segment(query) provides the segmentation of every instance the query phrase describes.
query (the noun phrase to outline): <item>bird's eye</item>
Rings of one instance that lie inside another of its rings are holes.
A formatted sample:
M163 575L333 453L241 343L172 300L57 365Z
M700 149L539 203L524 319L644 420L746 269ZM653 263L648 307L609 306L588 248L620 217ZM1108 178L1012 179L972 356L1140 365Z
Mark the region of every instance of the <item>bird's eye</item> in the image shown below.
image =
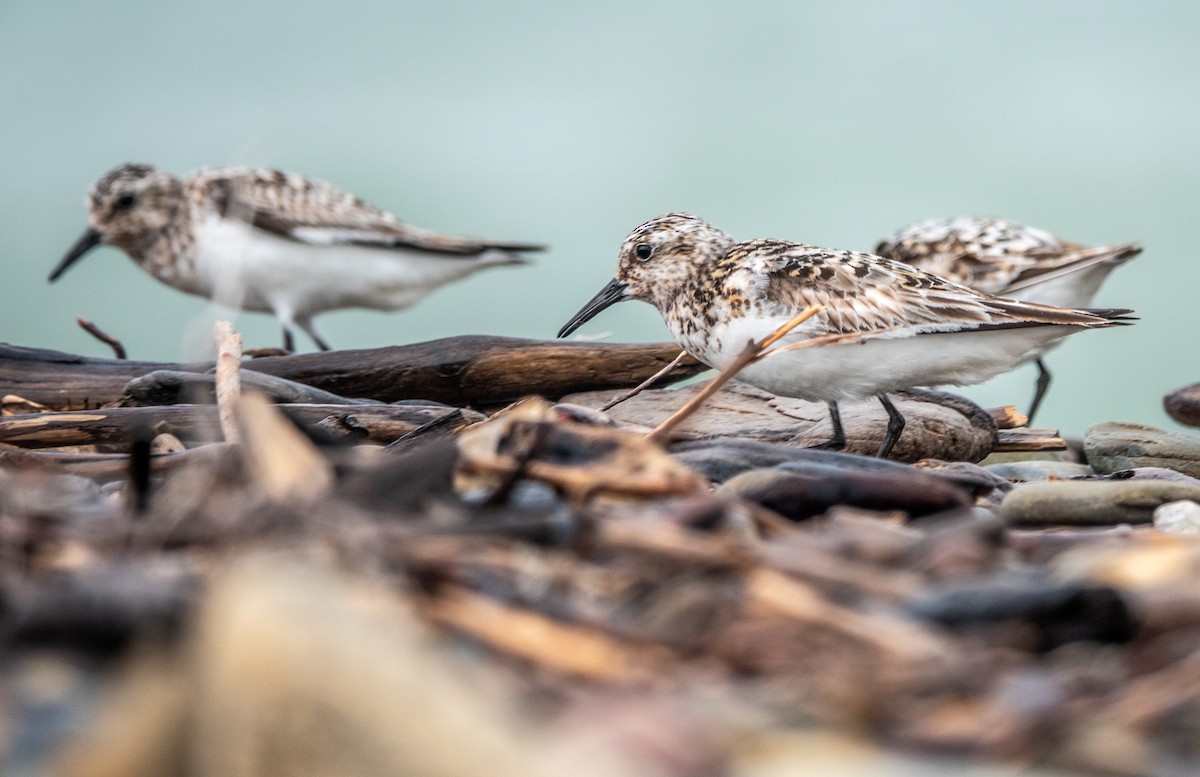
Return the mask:
M651 256L653 252L653 249L651 245L644 243L640 243L635 248L635 256L642 261L647 261Z
M130 209L136 204L136 195L132 193L127 192L120 195L114 202L114 209L118 211L125 211Z

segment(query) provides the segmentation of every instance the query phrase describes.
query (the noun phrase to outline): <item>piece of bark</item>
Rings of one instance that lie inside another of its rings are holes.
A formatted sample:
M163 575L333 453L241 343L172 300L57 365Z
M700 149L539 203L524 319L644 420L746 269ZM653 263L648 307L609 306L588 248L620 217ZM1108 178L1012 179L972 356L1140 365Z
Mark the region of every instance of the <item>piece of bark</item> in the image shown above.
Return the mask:
M89 444L126 445L135 429L148 428L172 434L187 442L214 442L220 439L216 407L207 405L176 405L162 407L124 408L37 414L0 418L0 441L28 448L39 448ZM357 430L372 442L389 443L446 412L446 408L438 404L417 404L357 406L292 404L278 406L281 412L293 421L304 426L315 426L330 418L343 427ZM482 416L472 413L464 416L464 421L480 420Z
M1003 428L998 430L998 438L994 452L1003 453L1057 451L1069 450L1069 446L1058 434L1057 430L1017 428Z
M532 397L459 434L457 441L460 457L456 481L462 491L488 490L494 500L503 498L518 479L528 478L550 484L572 499L582 502L596 495L646 497L697 493L707 489L707 482L641 435L625 430L560 422L553 404Z
M11 394L5 394L0 400L0 416L24 415L25 414L46 412L52 409L38 403L31 402L19 396Z
M575 392L632 387L659 370L679 354L677 344L617 344L547 341L472 335L376 349L336 351L255 359L253 369L347 397L369 398L387 402L409 399L427 399L454 405L498 405L535 393L553 399ZM211 363L184 365L172 363L91 358L54 351L0 344L0 383L8 392L56 409L91 409L119 400L128 381L159 369L203 373L213 368ZM689 359L662 379L666 384L695 375L708 367Z
M1171 392L1164 396L1163 402L1165 411L1176 421L1183 424L1193 426L1200 426L1200 382Z
M735 437L813 447L828 441L832 433L826 403L776 396L735 380L711 397L705 405L674 432L677 440L699 440ZM893 394L893 400L908 422L890 458L911 462L926 458L979 461L995 448L998 433L989 412L958 396L941 392L912 390ZM877 399L840 402L841 415L847 439L846 452L875 455L886 433L887 415ZM698 385L675 390L648 390L608 411L610 415L624 424L644 428L653 428L702 388ZM600 391L569 395L564 401L589 407L599 407L609 400L613 392Z
M998 429L1003 430L1014 429L1027 426L1029 421L1028 417L1017 410L1016 406L1008 405L1003 406L987 408L987 412L991 415Z

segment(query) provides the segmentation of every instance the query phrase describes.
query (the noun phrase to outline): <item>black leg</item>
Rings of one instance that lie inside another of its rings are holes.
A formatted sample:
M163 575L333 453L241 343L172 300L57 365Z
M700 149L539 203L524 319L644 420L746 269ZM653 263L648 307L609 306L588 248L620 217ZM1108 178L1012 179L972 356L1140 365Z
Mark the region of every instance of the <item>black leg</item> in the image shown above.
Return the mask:
M816 449L843 450L846 446L846 440L838 406L837 401L827 401L832 429L832 435L830 440L826 442L812 447Z
M887 458L898 440L906 424L905 420L885 394L881 394L877 396L888 415L889 419L885 438L877 454L878 458Z
M1038 358L1035 362L1038 369L1038 375L1034 397L1027 415L1029 423L1031 424L1036 413L1039 408L1046 393L1051 380L1051 375L1047 369L1042 359Z
M294 352L294 339L292 331L286 326L283 329L283 349L290 353Z
M331 346L317 333L312 323L311 319L305 318L297 320L297 323L304 332L308 334L321 351L328 351L332 350Z

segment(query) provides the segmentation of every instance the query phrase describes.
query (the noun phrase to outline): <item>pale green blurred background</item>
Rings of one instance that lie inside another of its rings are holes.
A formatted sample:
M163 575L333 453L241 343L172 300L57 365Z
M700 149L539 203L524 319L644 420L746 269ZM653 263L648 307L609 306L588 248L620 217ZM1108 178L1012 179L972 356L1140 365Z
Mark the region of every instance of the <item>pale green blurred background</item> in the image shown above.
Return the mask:
M991 214L1027 222L1083 243L1142 241L1147 252L1112 277L1096 304L1136 308L1143 319L1135 328L1078 334L1049 358L1056 379L1040 421L1076 434L1095 421L1121 419L1173 427L1160 408L1163 392L1200 379L1196 305L1200 268L1194 257L1200 188L1200 5L1189 3L1042 2L620 3L146 2L10 2L0 4L0 259L3 275L2 341L96 355L109 352L73 323L80 314L121 338L134 358L173 359L201 356L214 309L154 281L114 249L99 249L52 287L45 276L86 224L82 201L89 183L119 162L145 160L181 173L204 165L270 165L333 181L416 225L452 233L548 243L553 248L529 268L492 270L437 292L416 308L401 313L337 312L317 320L336 347L368 347L464 333L549 337L612 275L617 247L631 227L662 212L689 209L739 237L783 237L860 250L907 222L939 215ZM583 331L624 340L666 339L663 323L650 307L633 302L610 310ZM982 403L1028 405L1033 369L1025 367L966 394ZM250 346L279 345L278 327L268 315L246 314L236 319Z

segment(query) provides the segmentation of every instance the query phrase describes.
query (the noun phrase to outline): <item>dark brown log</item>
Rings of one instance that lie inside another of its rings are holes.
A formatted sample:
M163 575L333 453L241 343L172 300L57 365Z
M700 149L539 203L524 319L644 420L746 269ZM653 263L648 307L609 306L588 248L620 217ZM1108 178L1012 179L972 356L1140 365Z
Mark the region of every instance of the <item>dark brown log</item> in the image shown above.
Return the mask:
M1200 382L1174 391L1164 396L1163 402L1165 411L1175 420L1183 424L1193 426L1200 426Z
M666 365L680 352L675 344L613 344L545 341L470 335L381 349L336 351L255 359L253 369L347 397L374 399L387 402L409 399L427 399L454 405L498 405L535 393L553 399L573 392L632 387ZM118 400L130 380L158 369L202 373L212 369L212 363L185 365L170 363L91 358L54 351L0 344L0 384L4 391L58 409L92 409ZM690 358L662 379L666 383L681 380L708 369Z
M173 434L181 439L194 442L207 442L220 440L216 406L175 405L162 407L122 408L35 414L0 418L0 441L27 448L36 448L94 444L123 445L131 441L135 430L146 429ZM445 406L432 404L374 405L361 406L292 404L277 406L292 421L308 427L318 427L327 436L331 428L353 430L366 439L376 442L389 443L447 412ZM481 420L482 416L472 412L463 422Z

